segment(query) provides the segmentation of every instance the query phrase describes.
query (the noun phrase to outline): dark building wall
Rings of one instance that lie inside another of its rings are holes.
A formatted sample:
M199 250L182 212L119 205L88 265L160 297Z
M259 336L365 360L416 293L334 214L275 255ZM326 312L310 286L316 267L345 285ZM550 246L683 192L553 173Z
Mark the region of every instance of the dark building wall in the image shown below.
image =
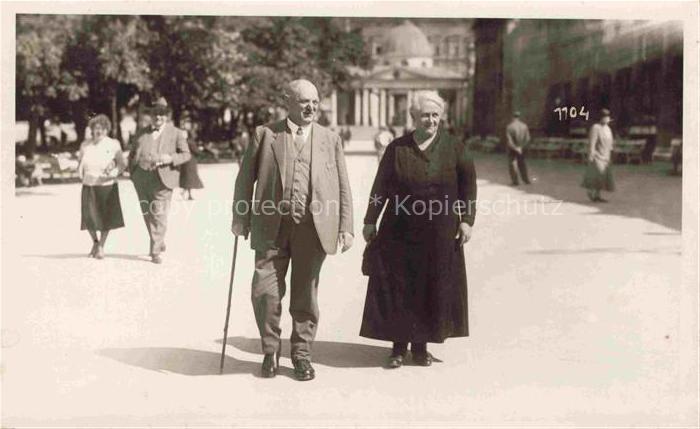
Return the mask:
M596 112L603 107L610 108L616 120L615 129L623 135L632 125L656 125L658 142L666 145L672 136L681 135L682 89L682 29L680 24L671 22L578 20L520 20L512 22L504 40L504 60L508 86L507 91L511 106L520 110L533 129L547 135L566 135L573 124L585 125L580 122L559 121L554 108L561 106L583 107L591 113L588 123L596 119Z
M475 38L475 51L476 55L474 77L472 118L473 134L480 135L497 135L504 124L503 113L505 109L504 52L504 37L507 20L499 19L477 19L473 24L473 30Z
M597 111L603 107L610 108L616 120L615 130L624 135L632 125L655 125L657 130L656 142L665 145L682 131L682 29L680 23L670 22L591 20L477 20L474 24L476 59L473 118L475 133L498 135L513 110L518 110L534 132L543 135L567 135L573 127L590 125L596 118ZM584 107L590 114L589 121L560 121L553 108L562 106Z

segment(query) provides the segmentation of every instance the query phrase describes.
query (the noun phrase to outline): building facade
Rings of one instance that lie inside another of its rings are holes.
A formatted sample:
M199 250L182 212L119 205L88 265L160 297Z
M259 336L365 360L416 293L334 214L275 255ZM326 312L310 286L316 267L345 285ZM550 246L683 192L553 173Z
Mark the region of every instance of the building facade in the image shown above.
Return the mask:
M470 92L469 79L473 72L474 48L469 19L424 19L402 20L390 18L342 18L346 29L360 28L372 58L372 65L369 69L351 68L352 82L348 90L332 92L329 103L330 125L392 126L413 127L412 120L408 110L414 92L420 90L437 90L447 103L445 119L455 126L462 126L466 123Z
M489 20L476 20L474 27L477 62L475 76L476 95L473 112L476 131L483 134L500 134L512 111L519 110L536 134L552 136L568 135L575 128L585 127L597 118L597 112L604 107L612 110L616 132L626 136L643 127L654 136L655 144L668 145L671 139L682 134L683 44L682 27L677 22L600 20ZM560 120L555 108L572 107L589 112L589 120L583 120L579 115L576 119Z

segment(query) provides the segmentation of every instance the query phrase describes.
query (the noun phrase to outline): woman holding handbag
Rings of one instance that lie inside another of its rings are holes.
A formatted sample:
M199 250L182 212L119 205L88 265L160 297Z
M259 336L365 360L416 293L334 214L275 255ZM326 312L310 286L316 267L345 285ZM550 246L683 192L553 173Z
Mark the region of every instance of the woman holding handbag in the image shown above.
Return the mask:
M442 343L447 337L463 337L468 335L467 284L463 246L470 238L475 216L476 192L476 175L473 162L465 147L441 128L440 123L445 104L435 91L418 91L412 100L411 113L417 126L415 131L396 139L387 146L374 181L364 222L363 235L368 244L363 262L363 272L370 275L360 336L389 341L394 343L386 367L397 368L403 365L410 344L413 364L429 367L434 359L427 349L427 342ZM375 223L385 206L386 207L378 233Z

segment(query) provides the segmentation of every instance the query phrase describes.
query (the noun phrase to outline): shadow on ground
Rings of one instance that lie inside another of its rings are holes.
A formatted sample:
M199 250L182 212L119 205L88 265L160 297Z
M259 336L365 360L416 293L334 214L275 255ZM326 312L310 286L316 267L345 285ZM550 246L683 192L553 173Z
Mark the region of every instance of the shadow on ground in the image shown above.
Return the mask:
M26 255L21 256L35 258L58 259L88 259L89 257L87 253L55 254L38 255L34 254ZM130 260L142 262L147 262L150 260L145 256L134 255L128 254L115 254L105 253L105 260L110 259L115 259Z
M678 176L669 175L670 164L662 162L640 165L613 165L613 174L617 189L612 193L604 193L604 197L609 199L609 203L593 203L587 199L585 190L580 185L585 165L568 159L549 160L528 158L527 162L530 175L533 179L534 185L522 185L514 189L527 193L546 195L555 199L593 207L599 210L599 214L624 216L644 219L680 231L682 214L682 179ZM511 183L507 165L507 157L503 154L491 154L475 153L474 157L478 178L502 185L507 186Z
M125 364L149 370L165 373L174 373L191 376L219 375L220 363L220 353L180 348L125 348L123 349L102 349L97 351L98 355L109 358ZM224 374L249 374L256 375L259 371L259 363L239 360L226 355L224 363Z
M340 368L358 368L381 367L384 363L391 350L388 342L386 347L375 346L363 344L325 341L314 341L313 346L313 362L323 365ZM227 338L227 344L233 346L242 351L249 353L262 355L260 339L248 338L238 336ZM290 358L290 344L288 340L283 340L282 351L282 356ZM221 339L216 341L221 344Z
M663 248L647 248L649 249L639 248L609 247L605 247L601 248L571 249L554 249L531 251L525 253L540 255L565 255L588 254L610 253L615 254L643 253L648 254L667 254L682 255L681 250L678 248L661 247Z

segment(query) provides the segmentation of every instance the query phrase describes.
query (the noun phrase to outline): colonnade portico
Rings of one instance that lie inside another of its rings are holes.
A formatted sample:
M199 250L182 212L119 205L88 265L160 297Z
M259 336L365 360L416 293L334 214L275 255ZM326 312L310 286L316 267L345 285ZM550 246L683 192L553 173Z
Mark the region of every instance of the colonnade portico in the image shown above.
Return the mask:
M384 126L391 125L392 120L397 112L397 108L396 104L397 98L404 98L406 101L402 107L406 118L402 125L408 127L412 126L412 120L408 111L413 94L413 90L406 89L369 88L359 88L354 90L354 124L368 126ZM337 96L331 96L331 108L337 110ZM336 122L331 125L337 125Z
M386 71L369 76L362 76L347 90L333 91L329 98L330 121L332 126L345 125L354 125L375 127L392 125L410 128L414 126L409 110L411 101L416 91L425 90L438 91L447 103L445 114L451 123L459 125L463 122L466 115L466 104L467 83L465 79L454 77L447 72L448 76L438 77L434 70L431 76L421 76L414 72L410 75L400 68Z

